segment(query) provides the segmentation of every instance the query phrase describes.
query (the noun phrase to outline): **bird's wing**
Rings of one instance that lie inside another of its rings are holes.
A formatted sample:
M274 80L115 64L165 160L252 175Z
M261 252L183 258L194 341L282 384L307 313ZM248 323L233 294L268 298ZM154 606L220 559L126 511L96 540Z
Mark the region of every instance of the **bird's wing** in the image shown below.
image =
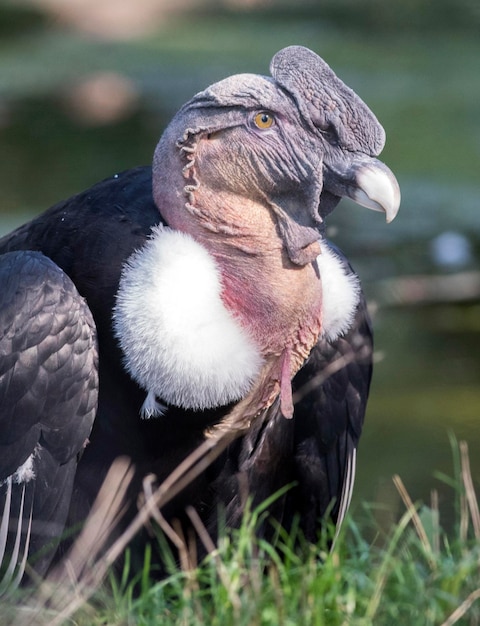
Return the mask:
M97 408L98 378L98 358L95 327L89 309L71 281L52 261L39 252L17 251L0 255L0 561L2 565L4 586L21 579L27 554L32 556L32 565L40 575L46 570L53 554L47 545L62 534L68 508L77 459L88 440Z

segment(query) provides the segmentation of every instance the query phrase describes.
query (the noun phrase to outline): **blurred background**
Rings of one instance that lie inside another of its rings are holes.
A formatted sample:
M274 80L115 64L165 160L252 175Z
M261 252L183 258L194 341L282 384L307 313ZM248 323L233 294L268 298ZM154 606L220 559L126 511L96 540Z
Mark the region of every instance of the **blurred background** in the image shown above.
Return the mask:
M0 236L59 201L124 168L149 163L159 135L175 110L201 88L230 74L244 71L266 74L272 54L288 44L302 44L316 51L371 107L387 130L387 145L381 157L399 178L403 202L397 219L387 227L381 216L344 201L331 218L330 236L344 249L359 273L371 305L376 332L376 368L364 434L361 442L354 507L365 501L376 502L394 513L402 510L390 477L398 472L414 500L429 500L431 487L439 489L441 508L453 495L437 473L452 474L451 434L468 442L475 481L480 480L480 124L480 5L477 0L310 0L28 0L4 0L0 5Z

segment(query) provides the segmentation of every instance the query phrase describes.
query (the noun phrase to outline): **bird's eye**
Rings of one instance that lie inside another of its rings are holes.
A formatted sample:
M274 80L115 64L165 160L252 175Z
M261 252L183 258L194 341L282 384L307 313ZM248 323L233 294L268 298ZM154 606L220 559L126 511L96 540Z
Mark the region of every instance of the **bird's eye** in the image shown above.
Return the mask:
M331 145L336 146L340 144L340 142L337 130L333 124L329 124L322 128L321 130L326 139Z
M275 120L274 115L268 112L262 111L263 112L256 113L253 119L253 121L256 127L262 130L269 129L274 125Z

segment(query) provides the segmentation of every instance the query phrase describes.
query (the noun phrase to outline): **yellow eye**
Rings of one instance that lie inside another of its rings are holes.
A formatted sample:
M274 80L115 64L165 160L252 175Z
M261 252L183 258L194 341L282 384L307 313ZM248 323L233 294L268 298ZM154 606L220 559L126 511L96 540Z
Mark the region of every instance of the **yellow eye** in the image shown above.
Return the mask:
M254 116L253 120L255 125L260 129L264 130L272 127L275 121L274 117L271 113L265 112L259 112Z

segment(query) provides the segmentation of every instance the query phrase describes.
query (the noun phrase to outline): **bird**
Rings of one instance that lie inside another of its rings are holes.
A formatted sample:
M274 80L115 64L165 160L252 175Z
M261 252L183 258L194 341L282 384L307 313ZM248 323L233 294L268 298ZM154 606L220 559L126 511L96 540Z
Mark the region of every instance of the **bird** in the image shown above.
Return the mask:
M294 44L274 54L269 75L237 74L210 85L181 107L161 135L150 166L141 166L113 175L49 209L0 240L0 559L6 583L19 582L30 567L41 578L58 558L61 533L86 519L105 476L115 459L127 457L134 466L134 478L129 489L126 519L133 518L144 477L154 475L159 484L205 441L219 442L222 432L234 433L211 461L162 508L164 519L186 521L185 509L193 506L209 534L217 535L221 518L227 527L239 526L247 505L255 507L270 498L269 514L288 531L296 523L307 540L315 543L327 518L339 528L349 506L372 371L373 330L358 276L342 252L326 237L326 219L344 196L393 220L400 206L400 190L393 172L377 158L385 144L385 130L361 98L341 81L323 59L308 48ZM265 519L257 532L270 538L274 525ZM145 532L139 548L152 538Z

